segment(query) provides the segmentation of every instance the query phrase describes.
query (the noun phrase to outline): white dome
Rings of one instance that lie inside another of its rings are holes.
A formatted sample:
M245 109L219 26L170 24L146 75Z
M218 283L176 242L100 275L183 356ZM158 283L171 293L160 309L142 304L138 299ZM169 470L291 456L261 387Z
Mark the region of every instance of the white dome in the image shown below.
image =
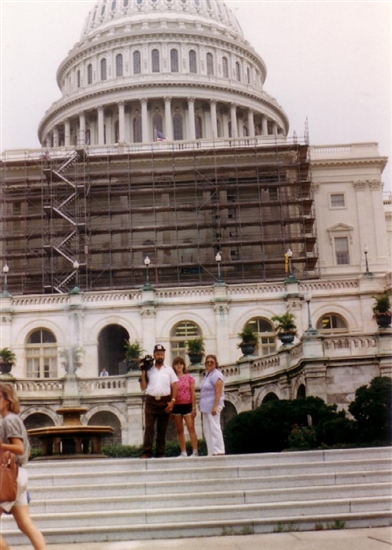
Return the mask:
M131 18L136 22L141 19L150 21L159 20L163 17L175 20L180 17L185 20L209 22L221 27L225 27L242 37L243 33L237 20L222 0L101 0L95 4L94 8L90 10L81 36L81 40L97 31L110 26L115 26L123 20Z
M51 106L41 122L38 131L40 142L46 146L100 145L155 142L159 133L171 141L196 140L274 135L286 136L289 128L288 118L279 104L263 90L267 72L263 60L244 37L236 19L222 0L101 0L95 4L87 17L80 41L74 46L57 71L57 81L63 97Z

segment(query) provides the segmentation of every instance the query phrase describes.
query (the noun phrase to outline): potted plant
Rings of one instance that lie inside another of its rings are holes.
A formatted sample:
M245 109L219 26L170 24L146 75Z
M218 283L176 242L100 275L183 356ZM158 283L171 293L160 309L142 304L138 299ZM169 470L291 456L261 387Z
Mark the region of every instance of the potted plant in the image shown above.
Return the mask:
M392 317L392 311L390 297L388 293L383 294L378 296L373 296L375 301L372 307L373 313L373 317L376 321L379 328L386 328L390 326Z
M204 340L203 336L201 336L196 338L188 340L187 339L185 343L186 347L186 352L192 365L195 365L201 363L205 351L205 347Z
M242 352L244 356L247 355L253 355L256 348L258 344L258 335L255 331L250 324L247 324L242 331L238 333L238 337L239 337L241 341L238 345Z
M125 346L124 344L125 352L125 360L127 364L128 370L137 370L138 368L139 362L144 350L138 341L133 342L132 344L129 340L125 340Z
M292 344L297 333L297 329L295 321L295 317L293 313L288 311L281 315L274 315L271 319L275 324L275 330L277 331L279 339L280 339L283 345Z
M0 349L0 373L3 374L9 374L16 360L16 356L14 352L9 348L5 347Z

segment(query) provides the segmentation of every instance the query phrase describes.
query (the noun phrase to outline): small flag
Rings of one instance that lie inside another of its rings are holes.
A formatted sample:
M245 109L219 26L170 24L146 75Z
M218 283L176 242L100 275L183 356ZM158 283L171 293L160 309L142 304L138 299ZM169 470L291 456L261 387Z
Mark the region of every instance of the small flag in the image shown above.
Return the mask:
M157 131L157 141L167 141L167 139L165 135L159 131Z

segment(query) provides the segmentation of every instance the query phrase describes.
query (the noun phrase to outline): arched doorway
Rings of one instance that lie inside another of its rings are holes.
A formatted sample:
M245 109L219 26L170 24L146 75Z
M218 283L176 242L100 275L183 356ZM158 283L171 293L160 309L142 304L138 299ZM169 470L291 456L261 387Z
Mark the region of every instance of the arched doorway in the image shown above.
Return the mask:
M101 446L110 445L122 444L122 438L121 425L119 420L116 415L109 411L100 411L93 415L90 419L88 423L89 426L111 426L114 430L113 434L102 438L101 442Z
M125 361L125 348L124 350L125 341L129 339L129 333L123 326L112 324L114 325L109 325L102 329L98 337L98 373L100 373L105 366L110 376L124 374L127 372Z
M302 398L306 398L306 389L304 384L302 384L298 387L297 394L296 398L298 399Z
M262 404L273 401L277 401L279 400L278 396L274 393L273 392L269 392L264 398L262 401Z

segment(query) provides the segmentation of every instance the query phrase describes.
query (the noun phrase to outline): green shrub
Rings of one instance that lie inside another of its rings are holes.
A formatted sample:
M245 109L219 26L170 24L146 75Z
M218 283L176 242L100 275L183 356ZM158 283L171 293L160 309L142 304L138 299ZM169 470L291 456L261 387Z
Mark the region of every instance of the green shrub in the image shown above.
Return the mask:
M349 406L349 411L353 416L357 423L360 440L367 443L377 440L386 444L392 444L392 380L388 377L376 377L371 382L369 386L364 385L357 389L355 395L355 399Z
M299 426L295 425L289 435L288 440L288 444L290 449L295 450L306 450L313 449L317 447L317 442L316 433L313 427L309 427Z

